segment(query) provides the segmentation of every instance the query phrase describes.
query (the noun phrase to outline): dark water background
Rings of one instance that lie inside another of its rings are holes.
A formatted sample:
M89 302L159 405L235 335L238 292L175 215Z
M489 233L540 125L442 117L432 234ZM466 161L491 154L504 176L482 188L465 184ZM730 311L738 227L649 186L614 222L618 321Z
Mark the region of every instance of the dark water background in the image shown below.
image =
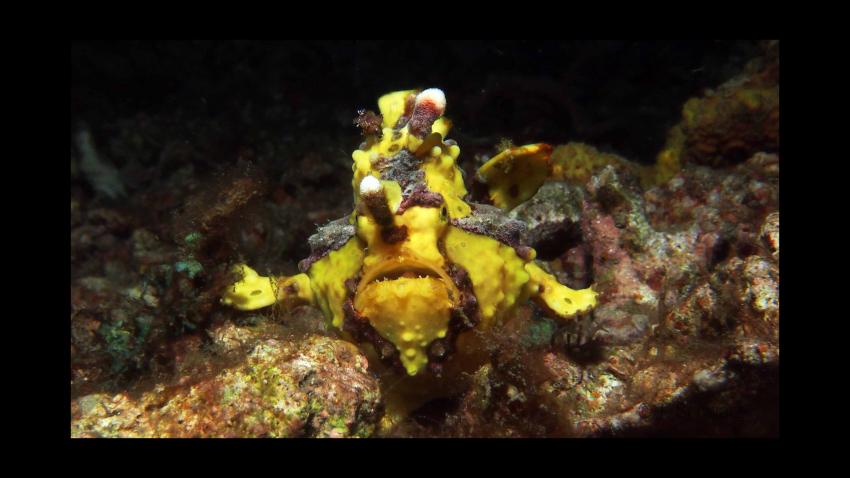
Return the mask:
M537 42L477 41L323 41L301 42L214 41L170 42L76 42L71 48L71 124L85 120L97 137L97 125L141 113L152 115L181 111L200 116L228 120L244 116L247 109L260 117L263 127L317 135L350 135L349 145L356 145L357 132L350 123L358 108L374 108L377 96L396 89L441 87L449 97L447 115L455 121L454 137L463 145L484 144L505 136L517 142L544 141L554 144L580 140L639 162L650 163L664 142L667 129L678 121L685 100L736 75L747 61L759 53L757 41L681 41L659 42L613 41Z

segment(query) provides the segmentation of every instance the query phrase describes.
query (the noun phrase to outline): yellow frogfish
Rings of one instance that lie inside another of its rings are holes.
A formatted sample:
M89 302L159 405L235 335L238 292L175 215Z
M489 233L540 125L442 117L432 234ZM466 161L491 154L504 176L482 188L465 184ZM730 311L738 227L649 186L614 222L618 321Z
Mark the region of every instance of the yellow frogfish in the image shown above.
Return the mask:
M478 171L475 179L487 186L490 205L469 202L463 173L457 164L461 148L447 137L452 124L443 114L447 103L443 91L433 88L422 91L411 90L389 93L378 100L380 115L360 112L365 140L352 155L354 211L348 216L326 224L310 237L311 255L299 264L302 273L287 277L262 277L245 264L237 266L242 279L226 289L221 302L244 311L280 304L289 307L306 303L319 307L327 319L349 339L362 344L371 344L382 362L412 375L438 371L457 349L460 337L472 329L486 330L509 316L520 305L531 298L550 316L566 320L597 305L593 288L574 290L564 286L535 262L536 251L520 242L525 223L509 218L506 212L533 196L552 172L549 144L536 144L508 148L485 163Z

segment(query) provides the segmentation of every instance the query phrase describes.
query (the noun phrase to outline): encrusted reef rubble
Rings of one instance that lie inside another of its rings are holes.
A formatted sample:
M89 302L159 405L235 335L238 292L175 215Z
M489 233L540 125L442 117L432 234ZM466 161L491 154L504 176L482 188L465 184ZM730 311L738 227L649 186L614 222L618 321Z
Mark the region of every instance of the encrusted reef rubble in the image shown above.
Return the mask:
M723 84L715 90L708 90L700 97L690 98L682 108L682 120L669 131L667 143L658 156L654 181L661 182L668 180L683 164L688 163L720 167L739 164L758 152L777 153L779 146L779 41L765 44L765 54L749 62L743 72Z
M243 353L234 365L217 371L199 370L204 365L190 362L203 360L199 344L190 340L180 344L179 360L185 378L196 377L187 383L157 384L146 391L135 394L126 392L88 394L71 402L72 422L71 435L75 437L347 437L370 436L381 412L380 392L377 381L368 372L368 361L352 343L317 335L310 335L298 340L248 327L225 324L210 331L211 341L206 347L219 356L241 349Z

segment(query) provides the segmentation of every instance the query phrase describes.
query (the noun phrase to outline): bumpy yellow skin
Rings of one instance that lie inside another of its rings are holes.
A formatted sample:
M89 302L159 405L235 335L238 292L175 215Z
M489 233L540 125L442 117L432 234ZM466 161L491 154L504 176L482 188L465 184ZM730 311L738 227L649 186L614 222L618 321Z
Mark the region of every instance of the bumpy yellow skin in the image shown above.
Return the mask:
M405 103L415 91L409 90L387 94L378 101L383 118L382 137L353 152L353 187L356 206L349 222L356 226L356 234L343 246L313 263L306 273L288 278L263 278L245 265L238 266L245 277L229 289L222 301L245 311L281 302L288 304L310 303L319 307L334 326L342 328L347 293L346 281L359 276L353 299L354 308L383 337L396 346L402 364L409 375L417 375L428 365L428 346L435 340L446 336L453 308L459 305L461 294L447 272L449 264L459 265L468 272L480 312L480 327L486 328L512 313L517 305L532 297L554 316L566 319L596 306L596 294L592 289L572 290L541 269L534 261L521 258L513 248L487 236L468 232L452 225L451 220L469 216L473 210L464 199L467 193L462 174L456 163L461 148L443 141L452 126L449 120L440 117L433 123L430 135L420 138L410 133L407 125L395 131L394 126L404 113ZM507 210L532 196L549 174L548 145L530 145L507 150L484 165L479 172L479 179L488 184L494 204ZM403 148L422 159L420 166L428 189L441 195L444 202L441 207L414 206L398 212L403 199L401 184L383 177L379 166ZM360 184L367 175L377 178L390 209L394 228L407 228L404 240L385 242L379 224L361 203Z

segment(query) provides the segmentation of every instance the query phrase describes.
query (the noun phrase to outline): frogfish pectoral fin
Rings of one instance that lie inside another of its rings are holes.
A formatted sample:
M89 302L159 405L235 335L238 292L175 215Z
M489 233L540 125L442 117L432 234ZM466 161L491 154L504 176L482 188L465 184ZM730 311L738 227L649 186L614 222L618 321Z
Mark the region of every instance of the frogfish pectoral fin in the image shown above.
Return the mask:
M579 313L588 311L595 306L597 293L590 288L574 290L558 282L555 277L547 273L533 262L530 262L524 266L530 277L527 286L531 288L530 293L531 297L551 315L558 318L567 319Z
M227 288L221 299L222 303L240 310L254 310L279 303L287 307L313 303L313 296L309 277L303 273L287 277L268 277L262 276L245 264L234 265L234 271L240 274L243 278Z
M552 146L544 143L540 143L506 149L486 162L478 171L476 178L487 186L489 193L489 198L494 205L506 211L510 210L533 196L551 174L550 158L552 151Z

